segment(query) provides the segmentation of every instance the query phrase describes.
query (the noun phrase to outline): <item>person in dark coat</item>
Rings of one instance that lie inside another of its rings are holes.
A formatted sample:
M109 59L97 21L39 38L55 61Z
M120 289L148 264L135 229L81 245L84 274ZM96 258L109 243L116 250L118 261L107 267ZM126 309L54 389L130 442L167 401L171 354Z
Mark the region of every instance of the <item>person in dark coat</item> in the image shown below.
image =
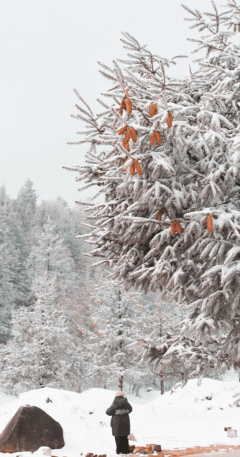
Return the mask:
M130 423L129 414L132 410L132 406L128 402L122 391L118 391L115 396L115 398L111 406L106 410L106 414L113 417L111 419L112 435L115 436L116 446L116 454L130 454L129 447L128 436L130 433Z

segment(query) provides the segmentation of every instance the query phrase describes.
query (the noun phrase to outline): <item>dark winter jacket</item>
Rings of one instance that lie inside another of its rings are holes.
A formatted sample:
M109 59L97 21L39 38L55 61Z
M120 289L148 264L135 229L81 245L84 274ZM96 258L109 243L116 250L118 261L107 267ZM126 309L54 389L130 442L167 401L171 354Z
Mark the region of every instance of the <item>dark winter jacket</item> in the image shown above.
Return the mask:
M113 402L111 406L106 410L106 414L112 417L111 421L112 433L113 436L128 436L130 433L130 424L129 413L131 413L132 409L131 405L130 405L125 397L116 397Z

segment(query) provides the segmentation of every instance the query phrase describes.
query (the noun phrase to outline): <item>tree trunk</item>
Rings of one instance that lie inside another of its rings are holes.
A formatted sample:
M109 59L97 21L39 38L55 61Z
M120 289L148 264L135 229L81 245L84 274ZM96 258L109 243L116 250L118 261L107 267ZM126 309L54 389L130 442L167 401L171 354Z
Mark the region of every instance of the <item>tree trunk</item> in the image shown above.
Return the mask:
M160 385L161 395L165 394L164 393L164 379L162 374L161 373L160 381Z
M160 382L161 388L161 395L165 394L164 393L164 381L162 378Z
M121 309L121 292L119 289L119 297L118 301L119 309L119 314L118 316L120 323L122 318ZM122 339L119 339L119 350L122 351L122 347L123 343ZM119 330L118 335L119 336L123 335L122 334L122 330Z
M118 387L120 391L122 391L123 383L123 376L121 375L119 379L119 382Z

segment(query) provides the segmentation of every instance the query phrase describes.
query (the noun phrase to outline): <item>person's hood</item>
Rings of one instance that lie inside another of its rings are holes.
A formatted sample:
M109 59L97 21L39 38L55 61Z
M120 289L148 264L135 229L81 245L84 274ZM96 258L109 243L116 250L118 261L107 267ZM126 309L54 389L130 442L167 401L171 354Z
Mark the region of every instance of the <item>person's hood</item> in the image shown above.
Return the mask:
M114 404L121 405L125 405L123 404L127 402L127 398L125 397L124 397L120 396L122 397L115 397L114 402Z

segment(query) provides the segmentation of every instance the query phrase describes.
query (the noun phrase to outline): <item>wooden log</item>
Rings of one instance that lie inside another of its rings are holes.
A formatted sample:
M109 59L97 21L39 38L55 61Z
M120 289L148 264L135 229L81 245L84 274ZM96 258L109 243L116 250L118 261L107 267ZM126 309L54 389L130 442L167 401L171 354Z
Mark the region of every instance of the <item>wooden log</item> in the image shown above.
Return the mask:
M154 453L155 451L157 452L161 452L161 445L157 444L147 444L146 447L150 452Z

